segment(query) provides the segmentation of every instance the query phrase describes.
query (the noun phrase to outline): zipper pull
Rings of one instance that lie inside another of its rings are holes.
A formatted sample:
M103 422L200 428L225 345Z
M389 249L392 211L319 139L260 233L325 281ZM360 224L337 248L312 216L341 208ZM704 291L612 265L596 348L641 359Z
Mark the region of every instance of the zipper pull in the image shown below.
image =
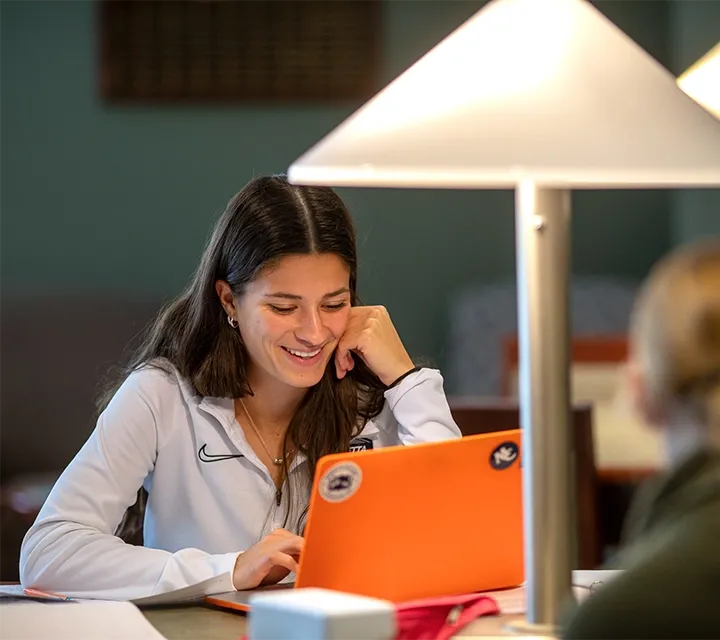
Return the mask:
M282 492L281 488L276 488L276 492L275 496L276 500L276 505L279 507L281 504L282 496Z
M446 620L446 624L451 626L455 626L458 622L464 609L463 605L458 605L451 609L447 616Z

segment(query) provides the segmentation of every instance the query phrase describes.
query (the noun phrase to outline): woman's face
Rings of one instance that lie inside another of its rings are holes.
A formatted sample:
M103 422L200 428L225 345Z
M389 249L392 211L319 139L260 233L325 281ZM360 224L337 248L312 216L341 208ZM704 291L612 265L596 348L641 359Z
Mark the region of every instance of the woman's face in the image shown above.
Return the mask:
M333 254L286 255L272 268L263 271L247 288L241 299L235 302L234 317L251 360L250 377L269 376L294 388L309 388L320 381L348 322L350 310L349 269L340 257Z

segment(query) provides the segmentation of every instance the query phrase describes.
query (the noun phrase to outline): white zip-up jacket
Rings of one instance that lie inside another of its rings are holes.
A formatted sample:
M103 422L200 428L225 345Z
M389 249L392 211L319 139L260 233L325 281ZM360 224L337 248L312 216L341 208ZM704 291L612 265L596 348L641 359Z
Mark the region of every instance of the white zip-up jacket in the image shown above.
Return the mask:
M59 478L23 542L20 560L21 584L80 598L132 600L204 583L207 594L233 590L232 573L238 554L284 523L288 507L285 498L277 508L275 486L268 471L250 447L236 418L232 399L200 397L180 375L149 366L130 375L102 413L91 436ZM460 437L445 396L440 372L422 368L385 393L384 410L365 426L360 436L374 447L435 441ZM133 504L141 485L148 491L143 547L126 544L114 534L127 508ZM298 454L289 468L288 481L298 480L308 494L307 460Z

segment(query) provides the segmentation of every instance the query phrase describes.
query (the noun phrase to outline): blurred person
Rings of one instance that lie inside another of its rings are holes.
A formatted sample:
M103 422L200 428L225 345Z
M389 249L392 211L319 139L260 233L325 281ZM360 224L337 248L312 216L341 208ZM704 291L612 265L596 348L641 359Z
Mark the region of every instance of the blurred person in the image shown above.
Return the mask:
M570 639L593 638L720 638L720 237L683 247L666 257L654 268L642 288L631 319L628 389L635 408L647 424L663 433L670 468L640 489L626 520L626 544L618 556L617 567L625 571L589 596L568 618L563 636Z
M231 200L216 226L188 290L161 311L119 382L108 394L92 435L62 474L22 544L20 567L22 585L78 597L132 600L196 584L206 594L247 589L288 579L297 566L315 465L322 456L338 452L457 438L461 434L450 413L439 371L414 366L384 307L358 306L356 236L350 216L340 198L329 188L293 186L282 176L256 178ZM129 544L134 522L145 546Z

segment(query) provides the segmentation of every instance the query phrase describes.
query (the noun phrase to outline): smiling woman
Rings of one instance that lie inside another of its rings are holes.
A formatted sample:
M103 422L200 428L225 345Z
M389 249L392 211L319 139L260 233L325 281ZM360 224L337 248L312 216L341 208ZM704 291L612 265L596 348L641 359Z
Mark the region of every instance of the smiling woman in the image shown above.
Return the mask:
M316 464L322 456L337 452L441 440L461 436L448 408L440 372L414 366L385 308L358 306L356 241L352 221L341 199L329 188L292 186L281 176L254 179L232 199L217 224L189 288L160 312L121 378L103 400L96 429L57 482L22 546L20 571L23 584L82 598L133 599L201 583L208 594L278 582L295 570L303 542L301 536ZM144 547L128 544L118 525L131 523L128 513L140 517Z
M274 380L299 389L316 385L321 379L327 364L347 324L350 310L349 270L345 262L334 253L284 256L274 268L267 270L247 287L242 299L237 305L230 286L221 280L217 285L218 294L231 321L231 326L238 326L249 355L258 369L270 374Z

